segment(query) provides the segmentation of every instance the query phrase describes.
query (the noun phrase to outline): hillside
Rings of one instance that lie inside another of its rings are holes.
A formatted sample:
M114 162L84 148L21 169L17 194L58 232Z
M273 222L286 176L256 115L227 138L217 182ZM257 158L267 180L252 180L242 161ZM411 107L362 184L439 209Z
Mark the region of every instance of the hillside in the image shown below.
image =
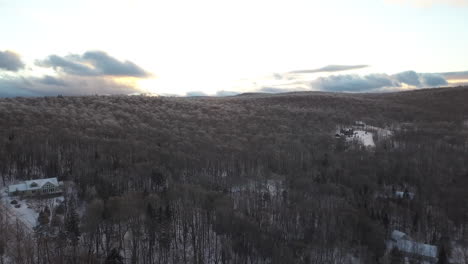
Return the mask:
M353 94L314 92L278 94L246 94L229 97L187 97L103 96L25 98L0 98L0 169L2 185L28 179L55 177L73 184L75 191L66 195L65 224L41 236L42 242L29 245L33 250L17 250L14 244L26 240L27 231L21 239L13 234L7 238L6 256L18 262L38 258L35 252L48 252L48 263L84 262L101 263L107 259L120 256L130 263L348 263L352 261L363 263L400 263L401 254L386 246L392 230L401 230L419 242L438 246L438 258L446 257L458 263L468 263L468 209L465 204L468 199L468 86L379 94ZM333 137L337 128L350 126L358 119L372 126L392 130L392 137L374 139L377 145L371 149ZM79 224L70 224L70 216L79 212ZM407 193L404 197L395 197L396 192Z

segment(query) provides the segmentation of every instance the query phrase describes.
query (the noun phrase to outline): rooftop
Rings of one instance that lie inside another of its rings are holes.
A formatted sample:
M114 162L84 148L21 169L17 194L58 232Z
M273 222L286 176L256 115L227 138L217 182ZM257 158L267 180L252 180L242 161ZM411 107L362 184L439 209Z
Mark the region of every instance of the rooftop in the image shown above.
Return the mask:
M59 186L59 183L56 177L53 178L38 179L32 180L28 180L18 184L12 185L11 184L8 188L9 192L19 191L34 190L41 189L46 183L50 183L56 186Z
M411 240L411 238L406 234L398 230L394 230L391 235L393 241L388 244L392 247L397 247L401 251L408 253L422 256L432 258L437 258L437 246L421 243L416 242Z

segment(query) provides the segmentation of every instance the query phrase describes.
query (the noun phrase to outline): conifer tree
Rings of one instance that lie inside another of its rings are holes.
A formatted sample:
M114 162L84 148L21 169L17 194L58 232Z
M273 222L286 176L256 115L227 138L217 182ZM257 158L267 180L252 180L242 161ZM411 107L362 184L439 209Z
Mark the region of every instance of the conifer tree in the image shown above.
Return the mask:
M67 238L75 245L78 241L81 234L80 232L79 223L79 217L75 209L71 208L66 216L65 221L65 230L67 234Z
M122 264L124 263L123 258L120 254L118 250L115 248L113 248L107 257L105 261L105 264Z

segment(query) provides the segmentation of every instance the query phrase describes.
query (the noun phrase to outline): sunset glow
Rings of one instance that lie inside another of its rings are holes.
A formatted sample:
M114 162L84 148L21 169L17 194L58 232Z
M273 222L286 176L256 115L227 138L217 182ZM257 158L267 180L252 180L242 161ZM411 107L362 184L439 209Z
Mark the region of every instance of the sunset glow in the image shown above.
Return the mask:
M269 86L295 89L294 83L312 90L319 89L308 84L317 78L340 74L352 75L381 74L395 74L400 72L435 73L464 71L468 69L468 54L464 51L468 44L467 19L468 9L465 1L375 1L371 0L349 1L306 1L302 0L286 1L239 1L223 2L208 0L194 1L154 1L144 0L66 1L48 0L39 2L24 0L14 1L0 1L1 30L3 34L0 51L11 50L18 53L26 66L15 74L27 79L31 72L44 72L43 67L36 62L53 55L85 65L91 70L98 62L79 57L90 51L103 51L112 62L131 62L152 75L129 80L105 74L99 77L133 86L137 90L151 93L184 95L195 90L212 95L220 91L246 92ZM330 65L361 65L369 65L362 69L306 74L298 79L293 76L284 74L291 71L315 69ZM59 77L65 72L53 72L64 65L50 64L51 75ZM279 73L283 78L264 79ZM0 78L7 73L0 73Z

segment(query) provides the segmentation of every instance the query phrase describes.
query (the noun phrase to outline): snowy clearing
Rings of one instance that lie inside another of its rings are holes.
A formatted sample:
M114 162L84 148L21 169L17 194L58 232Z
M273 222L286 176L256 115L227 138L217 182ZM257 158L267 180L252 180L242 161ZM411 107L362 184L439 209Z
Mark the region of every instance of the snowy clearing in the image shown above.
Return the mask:
M374 139L377 141L391 137L394 133L392 131L387 129L368 125L358 120L355 125L347 127L340 127L336 129L335 137L338 138L345 137L347 142L356 141L366 147L376 147Z
M31 230L37 225L37 219L40 211L47 206L51 209L63 201L65 200L63 196L47 198L38 198L20 199L20 197L13 197L7 196L3 194L1 198L1 204L6 211L11 221L14 222L18 219L24 224L24 226ZM14 199L18 204L11 204ZM17 208L18 205L20 206Z
M356 140L356 139L365 146L368 147L375 147L375 144L373 139L373 135L372 133L361 130L357 130L354 132L354 136L352 137L347 138L347 140Z
M269 179L265 181L257 180L258 181L253 180L249 180L248 183L232 187L230 192L237 193L250 191L252 192L256 191L260 191L264 193L268 193L273 196L280 194L283 190L282 181L273 179Z
M3 197L1 200L2 205L6 211L11 221L15 223L16 219L20 220L28 229L32 230L36 225L38 214L34 209L30 208L25 200L13 199L10 197ZM12 200L16 200L18 203L16 204L21 207L16 208L14 204L10 204Z
M384 138L389 137L393 135L393 132L390 130L383 128L367 125L365 128L369 130L372 130L376 132L377 136Z

